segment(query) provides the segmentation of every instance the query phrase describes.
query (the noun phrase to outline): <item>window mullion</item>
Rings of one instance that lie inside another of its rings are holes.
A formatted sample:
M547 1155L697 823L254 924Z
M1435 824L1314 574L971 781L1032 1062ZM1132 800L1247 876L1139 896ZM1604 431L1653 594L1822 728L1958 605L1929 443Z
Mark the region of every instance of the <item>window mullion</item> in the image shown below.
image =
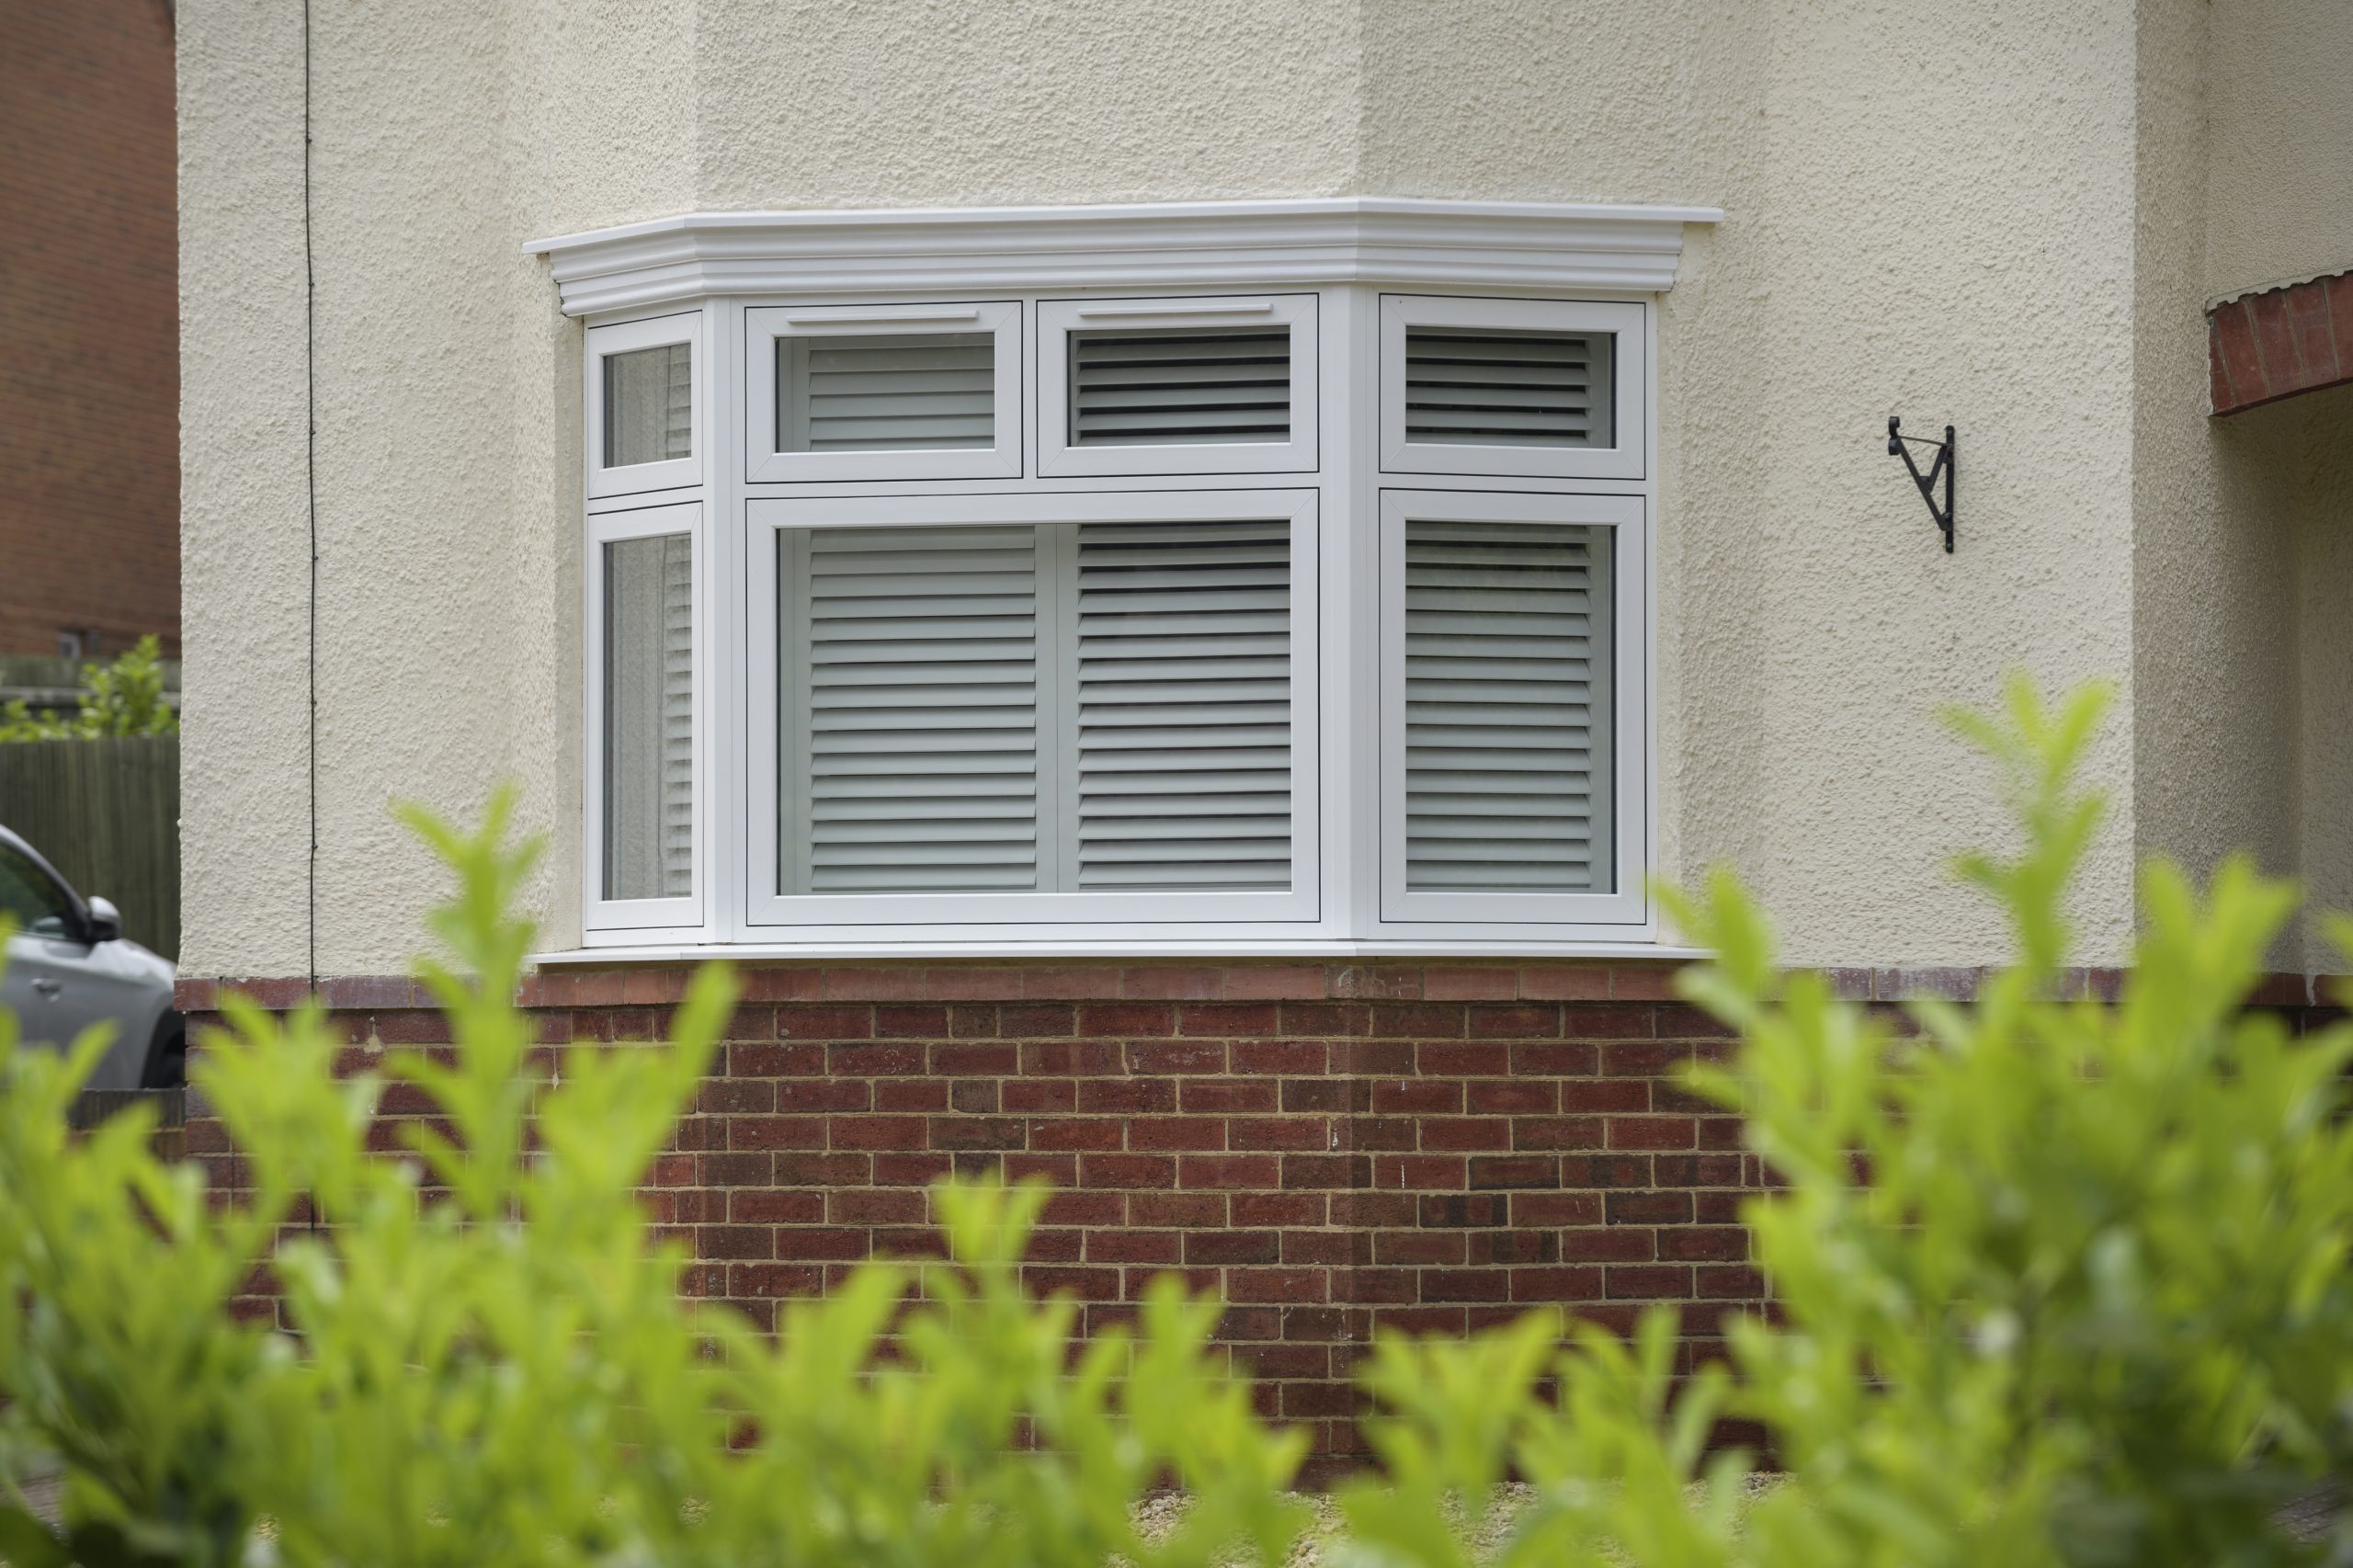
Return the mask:
M1069 892L1077 889L1079 862L1078 712L1077 645L1078 641L1077 524L1037 526L1036 757L1038 887L1040 892Z

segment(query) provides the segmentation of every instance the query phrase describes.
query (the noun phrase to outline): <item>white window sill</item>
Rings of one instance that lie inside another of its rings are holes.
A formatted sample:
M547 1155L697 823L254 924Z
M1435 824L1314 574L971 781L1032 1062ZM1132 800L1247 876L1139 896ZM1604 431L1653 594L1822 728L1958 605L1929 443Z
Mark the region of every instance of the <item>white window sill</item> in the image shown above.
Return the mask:
M996 960L1097 958L1248 960L1297 958L1575 959L1675 961L1711 957L1707 949L1654 941L1593 942L1480 940L1450 941L1399 939L1363 940L1187 941L1178 940L909 943L699 944L598 947L537 953L527 960L535 967L606 966L705 960L866 960L886 959Z

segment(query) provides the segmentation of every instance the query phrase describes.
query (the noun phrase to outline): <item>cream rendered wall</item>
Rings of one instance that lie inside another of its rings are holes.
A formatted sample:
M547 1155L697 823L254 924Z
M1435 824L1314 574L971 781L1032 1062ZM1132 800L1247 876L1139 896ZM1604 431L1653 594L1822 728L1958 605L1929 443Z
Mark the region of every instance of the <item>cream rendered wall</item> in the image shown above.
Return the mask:
M2343 0L2211 0L2212 75L2206 293L2222 297L2353 268L2353 6Z
M2097 762L2121 819L2088 870L2083 932L2096 960L2116 954L2127 932L2131 737L2131 355L2123 298L2132 264L2134 12L2131 4L1990 0L1931 6L1829 0L1753 6L1456 6L1438 0L1377 0L1369 7L1367 188L1416 195L1687 199L1723 205L1729 219L1692 248L1662 312L1662 752L1672 872L1723 858L1745 872L1780 918L1791 956L1815 961L1978 963L2004 951L2002 934L1976 900L1953 892L1943 862L2002 825L1981 767L1935 721L1937 704L1991 700L2006 670L2022 666L2048 686L2104 675L2126 688ZM1917 435L1959 426L1959 551L1944 556L1918 496L1883 443L1890 413Z
M1730 210L1718 233L1695 232L1662 321L1661 784L1670 872L1730 858L1762 886L1802 960L1950 963L1999 957L2002 934L1943 878L1944 857L1999 825L1982 771L1930 717L1936 703L1986 700L2013 665L2052 684L2104 673L2124 694L2098 763L2120 818L2094 867L2083 912L2093 960L2121 951L2136 812L2135 428L2153 383L2136 369L2142 20L2131 0L1620 4L1596 0L1027 0L988 7L726 0L433 0L397 8L311 0L318 339L320 593L318 953L308 952L300 30L290 0L183 0L191 682L187 973L381 973L399 969L439 878L385 814L394 795L465 810L503 776L522 780L527 821L557 837L543 891L554 942L576 934L567 869L578 862L578 336L522 239L692 210L1339 194L1686 200ZM1881 433L1890 412L1921 433L1961 426L1961 551L1948 559Z

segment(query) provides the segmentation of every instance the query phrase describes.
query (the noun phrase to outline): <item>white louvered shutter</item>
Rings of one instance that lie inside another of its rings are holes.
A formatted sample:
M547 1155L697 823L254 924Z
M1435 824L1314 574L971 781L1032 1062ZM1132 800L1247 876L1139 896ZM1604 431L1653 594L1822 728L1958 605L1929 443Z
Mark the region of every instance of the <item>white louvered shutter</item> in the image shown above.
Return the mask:
M820 528L793 534L785 602L794 612L785 639L787 889L795 892L1028 892L1039 886L1040 588L1036 530L1019 527Z
M1404 538L1406 887L1427 892L1613 892L1610 532L1599 527L1408 519Z
M1404 437L1408 442L1521 447L1611 447L1614 443L1613 335L1608 332L1563 333L1414 327L1405 335Z
M1083 889L1283 889L1291 881L1290 523L1277 520L1175 525L1081 525L1077 537L1075 770L1077 885Z
M779 343L777 450L807 453L989 448L995 444L995 334L985 332L810 336Z
M1073 446L1154 445L1287 441L1291 435L1291 331L1281 328L1079 332L1070 336L1070 438Z
M692 579L690 541L682 537L670 540L663 558L661 652L660 774L660 878L662 897L683 897L691 893L693 795Z

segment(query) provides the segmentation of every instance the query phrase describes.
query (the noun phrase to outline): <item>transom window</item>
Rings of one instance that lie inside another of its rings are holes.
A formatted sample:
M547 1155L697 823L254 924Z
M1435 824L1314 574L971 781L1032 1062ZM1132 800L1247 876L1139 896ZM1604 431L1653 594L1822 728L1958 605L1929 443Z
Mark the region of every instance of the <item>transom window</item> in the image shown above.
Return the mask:
M1333 945L1627 942L1650 939L1651 308L1641 295L1582 298L1339 282L1264 289L1070 288L1076 264L1024 291L1005 266L974 268L970 287L701 295L588 326L586 925L591 944L869 951L1329 950Z

